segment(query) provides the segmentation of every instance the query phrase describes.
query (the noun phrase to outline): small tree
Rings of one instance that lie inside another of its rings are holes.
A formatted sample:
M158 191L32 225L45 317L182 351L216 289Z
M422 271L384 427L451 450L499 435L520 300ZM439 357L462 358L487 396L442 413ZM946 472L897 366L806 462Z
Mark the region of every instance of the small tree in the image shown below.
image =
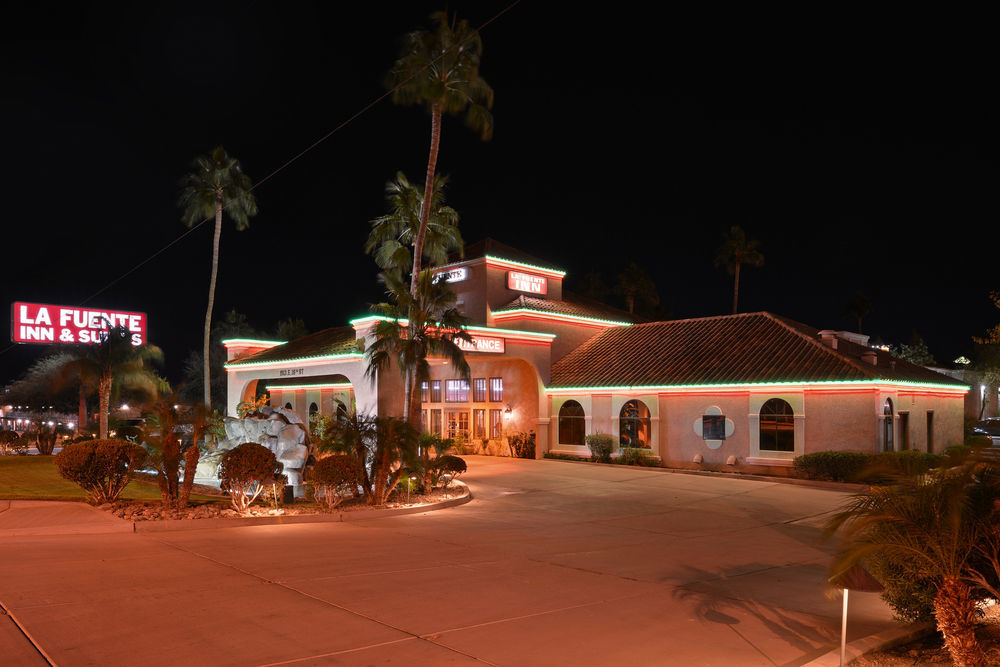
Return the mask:
M281 474L283 466L279 463L271 450L257 443L242 443L222 456L218 470L221 488L229 493L233 508L241 514L246 514L249 507L264 490L268 486L273 483L276 477Z
M141 446L127 441L112 439L90 440L67 446L54 459L57 469L62 477L79 485L89 494L93 503L98 504L114 502L131 480L135 472L142 466L146 459L146 452Z
M433 462L432 470L435 483L443 478L445 482L444 487L447 488L451 481L467 471L467 465L464 459L457 456L447 454L438 457Z
M372 490L367 499L369 504L377 506L384 505L406 468L415 464L418 439L418 432L406 420L390 417L375 417L375 439L370 444L372 459Z
M356 457L346 454L335 454L318 460L311 471L311 482L317 502L323 502L329 510L337 507L346 497L357 497L362 471Z

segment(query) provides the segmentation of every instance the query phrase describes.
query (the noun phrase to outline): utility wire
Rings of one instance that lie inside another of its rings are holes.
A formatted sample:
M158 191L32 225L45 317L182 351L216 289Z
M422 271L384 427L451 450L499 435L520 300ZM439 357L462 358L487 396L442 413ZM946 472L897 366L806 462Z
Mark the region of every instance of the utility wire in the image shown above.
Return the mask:
M419 70L367 104L335 127L251 186L250 193L256 189L353 122L393 94L447 54L449 50L445 50L436 58ZM209 216L183 233L123 274L108 283L98 291L92 294L77 305L83 306L166 251L197 230L206 223L214 219L214 216ZM473 33L466 37L467 41L519 4L520 0L514 0L513 2L485 21ZM1 356L18 344L14 343L0 351ZM466 42L462 41L459 46Z

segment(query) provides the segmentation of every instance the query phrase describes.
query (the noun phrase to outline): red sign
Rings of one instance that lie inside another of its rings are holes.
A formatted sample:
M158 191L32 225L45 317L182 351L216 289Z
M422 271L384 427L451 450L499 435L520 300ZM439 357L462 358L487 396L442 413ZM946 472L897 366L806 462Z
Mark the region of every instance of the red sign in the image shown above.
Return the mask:
M514 290L538 294L547 294L547 280L545 277L516 271L508 271L508 288Z
M11 329L11 340L16 343L67 344L99 344L108 327L125 326L130 332L133 346L146 343L146 315L142 313L103 310L20 302L15 302L12 306Z
M456 345L465 351L470 352L505 353L505 339L497 337L477 337L473 336L471 344L461 339L457 338L453 339Z

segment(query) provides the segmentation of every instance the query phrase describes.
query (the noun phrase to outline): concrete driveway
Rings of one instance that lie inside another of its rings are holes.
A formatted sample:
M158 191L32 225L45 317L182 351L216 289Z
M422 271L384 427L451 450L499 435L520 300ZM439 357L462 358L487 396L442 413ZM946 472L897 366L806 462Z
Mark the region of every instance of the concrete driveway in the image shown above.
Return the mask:
M829 548L819 542L823 517L847 498L843 492L797 485L708 477L626 467L469 457L472 503L432 513L351 522L249 527L178 532L39 535L0 534L0 601L11 616L0 620L0 652L4 664L45 664L26 634L49 660L60 665L472 664L527 665L798 665L825 653L839 642L840 600L823 594ZM852 596L850 635L853 639L895 626L887 610L874 594Z

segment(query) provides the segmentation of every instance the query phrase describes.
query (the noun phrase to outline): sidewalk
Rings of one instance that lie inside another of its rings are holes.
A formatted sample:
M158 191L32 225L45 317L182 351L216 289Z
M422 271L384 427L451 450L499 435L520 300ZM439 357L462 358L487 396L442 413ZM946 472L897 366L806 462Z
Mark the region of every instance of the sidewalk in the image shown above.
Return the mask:
M26 500L0 500L0 537L9 536L25 536L91 534L125 532L133 532L133 524L81 502L38 501Z

